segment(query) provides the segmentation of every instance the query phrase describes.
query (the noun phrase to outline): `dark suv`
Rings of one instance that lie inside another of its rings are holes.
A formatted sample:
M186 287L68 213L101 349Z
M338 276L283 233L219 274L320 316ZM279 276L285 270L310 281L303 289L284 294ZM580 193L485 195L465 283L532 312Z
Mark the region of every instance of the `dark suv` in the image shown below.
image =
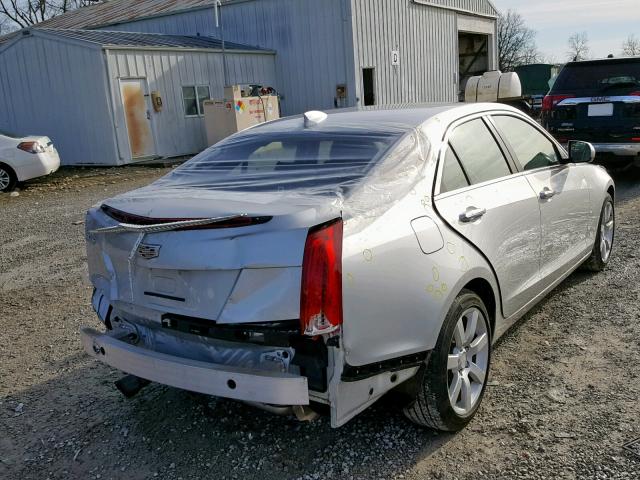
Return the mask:
M543 126L562 143L566 143L570 140L579 140L591 142L602 160L615 159L619 161L632 161L640 158L640 57L632 57L569 63L563 68L550 92L543 100L542 115Z

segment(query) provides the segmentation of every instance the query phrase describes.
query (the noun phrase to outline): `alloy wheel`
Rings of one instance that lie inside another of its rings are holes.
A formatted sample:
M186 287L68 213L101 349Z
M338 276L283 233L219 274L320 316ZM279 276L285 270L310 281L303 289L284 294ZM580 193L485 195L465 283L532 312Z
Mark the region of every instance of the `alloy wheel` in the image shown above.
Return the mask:
M2 168L0 168L0 192L4 191L10 185L11 179L9 172Z
M454 411L461 416L466 416L472 413L480 398L488 372L489 360L489 338L487 321L482 311L476 307L472 307L464 312L460 317L455 327L447 362L449 393L449 400Z
M603 210L600 228L600 253L602 262L607 262L611 254L614 234L614 230L615 222L613 204L608 200Z

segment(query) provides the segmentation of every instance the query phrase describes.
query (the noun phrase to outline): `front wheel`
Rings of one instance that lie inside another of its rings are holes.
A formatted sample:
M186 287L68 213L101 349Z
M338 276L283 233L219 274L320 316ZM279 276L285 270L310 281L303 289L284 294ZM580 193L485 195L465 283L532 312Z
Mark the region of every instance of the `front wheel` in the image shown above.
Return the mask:
M491 352L491 334L486 307L480 298L471 291L463 290L454 301L446 317L435 348L421 374L417 397L412 405L404 409L405 415L416 424L444 431L459 431L467 425L476 413L483 397L490 368Z
M612 197L608 194L606 194L601 212L599 224L592 253L588 260L583 265L584 269L595 272L603 271L610 259L612 251L615 234L615 210Z

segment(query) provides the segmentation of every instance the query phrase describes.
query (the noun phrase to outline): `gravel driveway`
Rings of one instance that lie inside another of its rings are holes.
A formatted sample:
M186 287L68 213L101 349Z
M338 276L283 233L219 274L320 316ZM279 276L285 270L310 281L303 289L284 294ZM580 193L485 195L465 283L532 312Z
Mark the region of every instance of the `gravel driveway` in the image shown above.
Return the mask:
M213 399L157 385L150 386L132 400L124 400L112 384L121 374L88 358L82 353L77 332L82 325L98 325L90 306L90 289L86 277L82 218L86 209L101 199L140 186L165 173L168 169L130 168L67 170L29 185L19 196L0 195L0 479L126 478L215 479L336 479L617 478L640 479L640 459L622 449L622 445L640 436L640 275L640 174L618 174L618 232L611 266L599 275L575 273L505 336L496 348L490 385L477 418L460 435L439 434L413 426L392 406L382 402L336 431L331 429L326 418L307 424L261 412L231 401Z

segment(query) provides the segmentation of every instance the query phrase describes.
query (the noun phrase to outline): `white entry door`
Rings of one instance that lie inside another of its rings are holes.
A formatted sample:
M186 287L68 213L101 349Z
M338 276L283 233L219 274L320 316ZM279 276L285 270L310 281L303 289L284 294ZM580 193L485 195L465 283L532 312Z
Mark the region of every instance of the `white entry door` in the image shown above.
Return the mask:
M151 121L152 109L146 93L146 81L143 79L127 79L120 81L121 93L131 155L132 159L139 159L156 156L156 152L155 141Z

